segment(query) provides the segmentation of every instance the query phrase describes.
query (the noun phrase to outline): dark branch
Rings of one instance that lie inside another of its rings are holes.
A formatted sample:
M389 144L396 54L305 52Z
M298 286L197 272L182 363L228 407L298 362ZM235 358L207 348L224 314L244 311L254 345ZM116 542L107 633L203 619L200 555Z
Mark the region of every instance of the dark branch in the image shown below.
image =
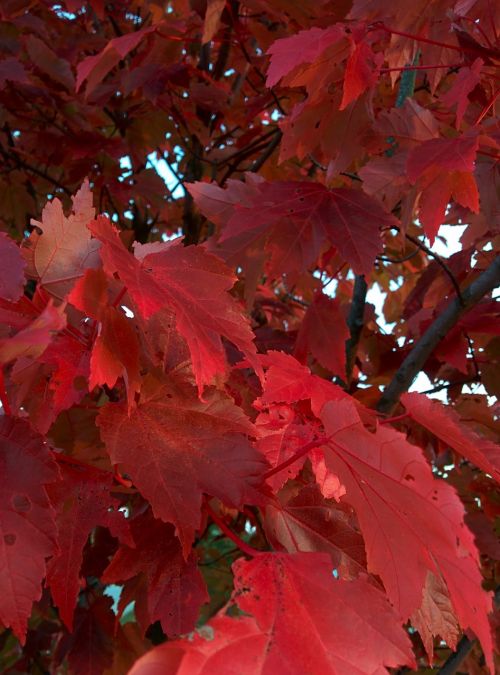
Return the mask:
M455 675L455 674L473 647L476 641L475 639L469 639L465 634L459 642L455 651L451 654L443 665L439 670L437 675ZM497 587L494 598L495 605L498 605L500 598L500 589Z
M377 407L380 413L389 413L398 401L402 393L406 392L436 347L456 324L462 315L475 305L482 297L494 289L500 282L500 257L492 262L490 266L457 297L452 300L446 308L430 326L403 362L383 394Z
M445 663L438 672L438 675L455 675L462 662L470 652L474 644L475 640L471 640L466 636L464 635L459 642L457 646L456 651L452 653Z
M449 278L453 286L458 298L461 300L462 297L460 287L453 273L439 255L434 252L418 239L408 234L405 234L406 239L407 239L413 243L430 257L434 259L438 265L442 268L445 273Z
M359 341L364 323L364 315L367 289L367 285L363 275L356 275L354 285L350 311L347 322L350 332L350 337L346 342L346 374L347 382L350 382L354 365Z
M269 144L268 146L261 156L256 160L253 163L249 170L252 172L257 172L269 158L273 153L275 149L279 144L282 137L282 133L278 130L276 134Z

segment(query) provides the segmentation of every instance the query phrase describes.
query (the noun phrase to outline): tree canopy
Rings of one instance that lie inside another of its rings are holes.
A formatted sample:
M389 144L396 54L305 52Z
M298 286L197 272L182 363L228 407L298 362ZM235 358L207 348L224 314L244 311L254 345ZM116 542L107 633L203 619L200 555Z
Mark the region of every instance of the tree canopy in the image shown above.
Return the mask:
M2 0L0 9L0 665L2 672L107 675L365 675L416 672L493 674L498 666L499 496L498 394L500 377L500 256L498 80L500 7L489 0L415 0L409 4L376 0L68 0Z

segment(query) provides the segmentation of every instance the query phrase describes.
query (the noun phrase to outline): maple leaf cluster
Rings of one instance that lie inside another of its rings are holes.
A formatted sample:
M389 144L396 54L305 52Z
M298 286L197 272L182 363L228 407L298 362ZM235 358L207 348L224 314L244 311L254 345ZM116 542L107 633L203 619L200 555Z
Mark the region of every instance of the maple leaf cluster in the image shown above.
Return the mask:
M462 667L477 675L496 672L498 635L500 447L497 441L500 313L494 291L500 283L499 220L498 13L489 0L392 3L382 0L284 2L280 0L200 1L119 0L110 6L99 0L6 0L0 6L0 408L0 660L2 672L45 672L98 675L295 674L367 675ZM445 226L460 232L460 250L445 259L438 253ZM415 378L424 372L431 384L427 394L411 388ZM384 307L369 303L377 289Z

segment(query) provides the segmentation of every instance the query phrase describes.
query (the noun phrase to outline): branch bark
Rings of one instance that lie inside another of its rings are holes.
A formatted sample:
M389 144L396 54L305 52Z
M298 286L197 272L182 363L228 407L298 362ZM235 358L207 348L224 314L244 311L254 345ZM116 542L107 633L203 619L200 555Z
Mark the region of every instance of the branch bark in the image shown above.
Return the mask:
M350 384L358 346L364 323L364 317L367 289L367 285L363 275L356 275L354 285L350 311L347 322L350 333L350 337L346 342L346 375L347 383Z
M390 413L402 394L408 390L416 376L421 371L427 360L436 347L456 324L462 315L472 308L484 296L500 284L500 257L497 257L486 270L461 293L461 297L454 298L423 335L403 362L390 383L384 391L377 407L378 411L384 413Z
M460 666L474 646L476 639L470 639L465 635L463 635L456 648L455 652L453 652L439 670L437 675L455 675ZM497 587L494 598L495 606L500 602L500 589Z

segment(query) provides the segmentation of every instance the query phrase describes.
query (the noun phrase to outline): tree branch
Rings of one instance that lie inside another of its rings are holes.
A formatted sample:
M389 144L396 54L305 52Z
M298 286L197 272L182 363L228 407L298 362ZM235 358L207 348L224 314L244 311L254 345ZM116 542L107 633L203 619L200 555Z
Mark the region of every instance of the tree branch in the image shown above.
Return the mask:
M363 275L356 275L354 285L350 311L347 322L350 332L350 337L346 342L346 376L348 384L350 382L354 365L359 341L364 323L364 317L367 289L367 285Z
M390 383L384 391L377 407L379 412L389 413L398 401L402 393L406 392L436 347L456 324L462 315L475 305L481 298L500 284L500 257L497 257L486 270L461 293L461 297L455 297L427 330L403 362Z
M462 662L471 650L474 644L475 640L470 640L465 634L459 642L455 652L453 652L438 672L438 675L455 675Z
M455 674L473 647L477 639L470 639L464 634L457 646L455 651L451 654L443 665L439 670L437 675L455 675ZM494 604L497 605L500 601L500 589L497 587L494 597Z
M249 170L251 172L257 172L269 158L273 153L275 149L279 144L281 140L282 136L282 131L278 130L266 149L263 153L258 159L254 161Z

